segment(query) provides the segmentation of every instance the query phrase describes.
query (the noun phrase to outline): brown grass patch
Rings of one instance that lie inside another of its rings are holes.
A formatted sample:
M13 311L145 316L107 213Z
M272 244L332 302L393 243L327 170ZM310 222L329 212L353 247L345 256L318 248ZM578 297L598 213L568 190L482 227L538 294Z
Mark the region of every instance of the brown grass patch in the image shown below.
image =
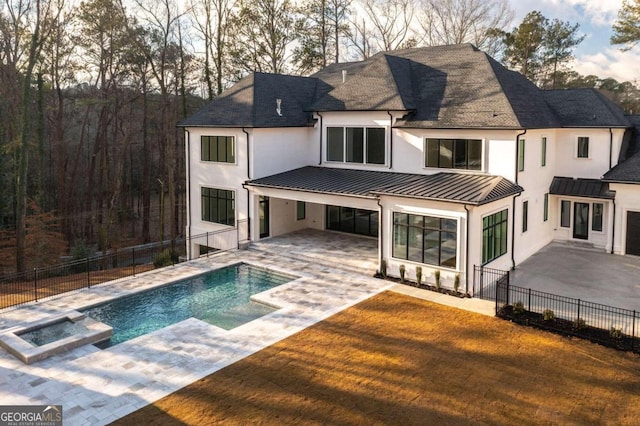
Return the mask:
M640 416L640 356L605 348L585 341L564 338L542 331L530 329L497 319L454 309L387 291L188 386L116 422L123 425L154 424L464 424L636 424Z

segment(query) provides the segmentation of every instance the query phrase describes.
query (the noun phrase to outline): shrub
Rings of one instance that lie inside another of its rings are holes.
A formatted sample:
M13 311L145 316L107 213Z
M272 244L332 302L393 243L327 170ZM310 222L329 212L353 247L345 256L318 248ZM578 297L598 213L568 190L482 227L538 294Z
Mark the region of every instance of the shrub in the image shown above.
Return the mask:
M586 328L587 326L586 321L583 319L576 319L573 323L573 328L576 330L582 330Z
M434 275L435 281L435 285L438 290L440 289L440 270L435 270Z
M616 327L612 326L610 330L610 336L614 339L618 340L622 338L623 337L622 328L620 327Z
M543 313L543 320L546 321L551 321L555 320L555 315L552 309L545 309Z
M405 278L406 268L404 264L402 264L401 266L400 264L399 270L401 281L403 284Z
M387 267L386 260L382 259L381 262L380 269L380 273L385 279L387 275Z
M417 286L420 286L422 281L422 270L421 266L417 266L416 269L416 280Z
M82 240L77 240L73 245L70 251L70 255L73 260L80 260L88 258L94 254L94 250Z
M179 255L177 251L168 249L166 249L154 256L154 260L153 261L154 267L158 268L168 266L179 262Z
M525 311L524 305L523 302L519 301L517 301L513 306L513 313L517 315L523 314Z
M454 277L454 291L457 293L459 289L460 281L460 274L458 273L456 273Z

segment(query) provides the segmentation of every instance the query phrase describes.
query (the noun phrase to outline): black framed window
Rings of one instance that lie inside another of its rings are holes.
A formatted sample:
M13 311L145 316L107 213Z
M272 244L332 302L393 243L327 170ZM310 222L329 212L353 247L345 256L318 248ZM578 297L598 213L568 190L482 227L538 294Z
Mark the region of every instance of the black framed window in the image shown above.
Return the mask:
M296 204L296 219L299 220L304 220L306 217L306 203L302 201L297 201Z
M571 207L571 202L567 200L561 200L561 221L560 226L563 227L568 228L570 227Z
M385 128L349 127L327 127L327 161L332 161L363 164L385 164Z
M425 144L425 166L437 168L449 168L475 170L480 170L482 165L482 141L473 139L437 139L427 138Z
M589 137L578 137L577 148L577 157L580 158L589 158Z
M549 195L550 194L546 193L544 195L544 202L543 221L545 221L545 223L548 219L549 203Z
M201 136L201 160L204 161L235 163L235 141L233 136Z
M201 191L202 217L203 221L218 223L231 226L235 225L235 196L234 191L212 188L203 187Z
M594 203L592 211L592 230L600 232L603 231L603 217L604 205L601 203Z
M378 211L374 211L340 206L326 205L326 229L374 237L378 237L378 229L379 215Z
M522 208L523 208L522 215L523 215L522 220L522 231L523 233L527 231L528 229L528 201L523 201Z
M393 231L393 257L420 263L451 268L456 268L457 256L457 219L451 219L402 213L394 212L393 217L394 224Z
M490 262L505 254L507 250L508 224L508 210L506 209L483 218L483 238L482 263L485 264Z
M546 166L547 148L547 139L546 137L542 137L541 142L541 151L542 149L541 156L541 165L542 167Z
M518 171L520 172L524 171L525 165L525 147L526 149L525 139L519 139L518 144Z

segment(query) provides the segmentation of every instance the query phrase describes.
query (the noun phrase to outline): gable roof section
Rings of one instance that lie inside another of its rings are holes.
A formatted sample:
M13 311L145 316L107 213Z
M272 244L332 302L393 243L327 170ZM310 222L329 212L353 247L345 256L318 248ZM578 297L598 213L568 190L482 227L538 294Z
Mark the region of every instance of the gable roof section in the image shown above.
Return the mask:
M422 175L403 173L308 166L266 177L249 181L245 184L251 186L300 191L323 194L342 195L373 198L378 195L386 195L478 205L489 203L522 192L522 188L502 177L492 175L444 172L431 175Z
M312 116L306 110L315 92L317 81L311 78L274 74L258 73L256 72L246 77L192 115L178 123L178 127L300 127L312 125ZM281 116L276 111L276 99L281 99Z
M559 195L592 198L611 199L615 199L615 192L610 191L607 183L597 179L590 179L563 177L554 177L548 193L555 195Z
M545 90L541 91L545 99L559 118L561 127L616 127L625 128L631 125L620 108L596 89L585 88L587 89L577 89Z

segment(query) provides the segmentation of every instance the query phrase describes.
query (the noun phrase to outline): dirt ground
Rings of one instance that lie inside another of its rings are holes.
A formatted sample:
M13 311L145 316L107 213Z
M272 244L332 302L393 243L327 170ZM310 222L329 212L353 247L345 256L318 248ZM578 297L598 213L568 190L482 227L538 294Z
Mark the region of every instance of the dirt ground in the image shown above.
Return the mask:
M395 293L385 292L188 386L116 422L121 425L159 424L164 425L190 424L199 425L224 424L333 424L350 425L373 424L492 424L496 425L537 424L585 425L590 424L638 424L640 417L640 357L576 339L570 339L520 326L501 320L446 307Z

